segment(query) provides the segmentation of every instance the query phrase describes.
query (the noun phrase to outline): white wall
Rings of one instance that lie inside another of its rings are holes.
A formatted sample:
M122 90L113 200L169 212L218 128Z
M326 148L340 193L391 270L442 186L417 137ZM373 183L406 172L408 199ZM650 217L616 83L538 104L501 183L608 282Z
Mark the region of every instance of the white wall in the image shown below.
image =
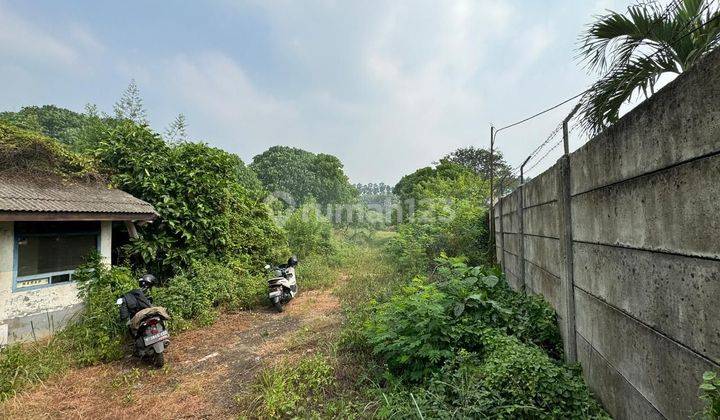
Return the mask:
M77 295L78 290L74 282L55 285L32 290L13 292L13 265L14 239L13 222L0 222L0 346L4 343L32 339L32 330L37 338L50 335L54 330L64 325L80 306L82 302ZM111 244L112 236L111 221L101 223L100 246L100 252L104 263L110 266L111 256ZM29 321L33 321L32 328Z

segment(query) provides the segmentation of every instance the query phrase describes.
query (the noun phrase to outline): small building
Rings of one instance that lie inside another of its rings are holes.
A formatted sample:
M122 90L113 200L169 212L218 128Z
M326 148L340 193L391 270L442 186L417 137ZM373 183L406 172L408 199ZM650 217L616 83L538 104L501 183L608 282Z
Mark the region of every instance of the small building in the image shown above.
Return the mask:
M120 190L107 188L103 183L71 181L57 177L20 175L6 176L0 174L0 345L39 338L51 334L66 323L82 307L73 278L74 271L92 251L97 250L106 264L111 265L113 223L126 223L128 232L135 234L135 222L147 222L158 216L152 205Z

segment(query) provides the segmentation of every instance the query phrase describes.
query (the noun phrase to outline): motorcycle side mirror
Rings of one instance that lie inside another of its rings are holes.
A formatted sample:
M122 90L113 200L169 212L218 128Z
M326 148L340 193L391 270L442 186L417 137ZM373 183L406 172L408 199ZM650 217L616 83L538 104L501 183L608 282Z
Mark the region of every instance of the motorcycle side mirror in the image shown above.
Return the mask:
M264 267L266 270L271 268L272 267L268 264L267 263Z

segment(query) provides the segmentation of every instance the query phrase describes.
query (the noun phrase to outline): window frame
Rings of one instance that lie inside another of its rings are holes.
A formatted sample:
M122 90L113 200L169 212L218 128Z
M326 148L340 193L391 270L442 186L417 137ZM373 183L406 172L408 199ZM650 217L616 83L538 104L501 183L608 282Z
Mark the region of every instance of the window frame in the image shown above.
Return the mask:
M77 269L22 276L18 276L19 260L19 242L21 238L51 236L76 236L91 235L95 236L96 248L97 252L100 252L101 246L101 229L96 230L56 233L52 232L38 233L26 233L20 234L16 231L14 232L13 251L13 274L12 293L29 291L52 287L60 286L74 283L73 275ZM47 278L49 282L45 284L22 287L18 287L18 283L24 281ZM52 284L51 279L53 276L66 275L70 276L69 281Z

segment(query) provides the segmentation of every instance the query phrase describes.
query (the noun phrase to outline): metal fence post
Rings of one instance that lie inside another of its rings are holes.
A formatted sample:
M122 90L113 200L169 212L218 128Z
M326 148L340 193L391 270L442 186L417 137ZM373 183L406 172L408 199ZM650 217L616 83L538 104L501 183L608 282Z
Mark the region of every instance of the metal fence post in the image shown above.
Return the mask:
M577 361L577 352L574 283L573 250L572 215L571 202L572 198L571 185L571 173L569 151L569 136L568 123L578 109L579 103L563 121L563 131L564 155L558 160L558 205L560 254L562 269L560 274L563 290L563 299L565 303L565 312L563 316L565 323L565 346L564 350L566 361L573 363Z
M500 254L499 258L497 258L502 268L503 272L505 271L505 266L504 235L503 212L503 204L502 206L503 200L501 196L498 199L498 206L497 204L498 209L499 219L497 225L499 232L499 242Z
M520 263L520 271L519 275L521 282L522 293L527 294L527 289L525 271L525 257L524 234L524 168L532 156L529 156L523 163L520 168L520 185L517 190L519 194L517 210L519 219L519 227L518 232L520 239L519 247L520 249L519 255Z

